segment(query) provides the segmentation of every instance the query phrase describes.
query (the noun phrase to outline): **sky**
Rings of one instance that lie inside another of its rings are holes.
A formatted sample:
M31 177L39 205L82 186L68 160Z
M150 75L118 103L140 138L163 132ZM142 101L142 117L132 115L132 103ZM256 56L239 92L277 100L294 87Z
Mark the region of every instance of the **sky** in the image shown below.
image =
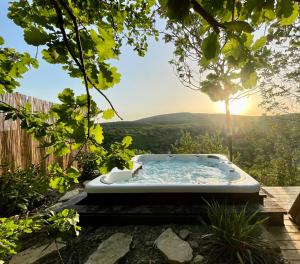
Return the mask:
M220 113L224 112L223 104L211 102L208 96L198 91L194 91L185 87L180 83L175 74L172 67L168 62L172 57L173 48L171 44L166 44L161 40L157 42L152 39L149 42L149 48L145 57L139 57L130 47L124 46L119 60L112 63L122 75L120 83L105 92L112 102L117 110L124 120L135 120L141 118L155 115L179 112L208 113ZM20 81L21 85L17 92L54 102L57 102L57 94L63 89L68 87L73 89L77 95L84 93L84 88L80 81L69 77L66 72L62 70L60 65L55 65L49 64L42 59L40 49L38 55L39 65L39 69L31 69ZM25 43L22 29L13 23L7 16L8 0L0 0L0 34L5 40L5 46L13 48L20 52L28 52L34 57L36 52L36 48ZM254 96L246 100L235 102L233 106L233 113L248 115L260 115L262 111L256 106L258 98ZM109 108L108 104L98 95L94 93L96 101L101 109L105 109Z

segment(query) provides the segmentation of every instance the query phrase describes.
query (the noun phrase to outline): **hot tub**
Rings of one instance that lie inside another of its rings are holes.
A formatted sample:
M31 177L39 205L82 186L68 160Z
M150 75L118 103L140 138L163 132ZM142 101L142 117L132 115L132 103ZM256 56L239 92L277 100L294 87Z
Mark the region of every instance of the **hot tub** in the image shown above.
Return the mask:
M212 155L206 154L177 154L173 155L169 154L146 154L137 156L132 159L133 163L133 170L122 170L114 169L109 173L98 177L88 183L85 189L88 194L115 194L160 193L164 194L173 193L230 194L258 194L260 187L259 183L249 175L234 164L229 161L225 156L216 154Z

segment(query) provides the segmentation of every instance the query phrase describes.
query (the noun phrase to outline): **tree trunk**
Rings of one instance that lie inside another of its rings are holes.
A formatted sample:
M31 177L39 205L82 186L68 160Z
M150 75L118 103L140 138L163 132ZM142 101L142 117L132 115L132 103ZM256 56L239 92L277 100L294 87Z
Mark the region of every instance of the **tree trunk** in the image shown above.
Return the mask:
M233 154L232 137L232 126L231 117L230 108L229 99L228 96L225 100L226 116L226 135L227 141L228 153L229 159L231 162L233 158Z

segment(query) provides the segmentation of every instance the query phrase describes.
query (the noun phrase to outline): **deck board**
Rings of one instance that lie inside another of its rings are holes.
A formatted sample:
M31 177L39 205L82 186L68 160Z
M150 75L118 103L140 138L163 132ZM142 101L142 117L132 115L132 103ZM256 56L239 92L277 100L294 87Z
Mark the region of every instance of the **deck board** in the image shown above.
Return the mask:
M288 215L284 215L284 222L285 226L277 227L268 227L268 231L272 234L275 240L276 240L282 251L283 256L292 264L300 264L300 228L296 224L292 222ZM275 202L283 208L288 211L291 207L298 194L300 193L300 186L293 187L289 186L287 187L263 187L264 191L268 194L272 201Z

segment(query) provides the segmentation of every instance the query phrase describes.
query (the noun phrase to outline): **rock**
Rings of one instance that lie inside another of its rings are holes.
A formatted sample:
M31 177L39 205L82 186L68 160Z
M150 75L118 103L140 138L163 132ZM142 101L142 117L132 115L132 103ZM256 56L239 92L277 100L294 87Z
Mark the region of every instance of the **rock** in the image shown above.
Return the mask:
M189 244L185 241L181 239L173 232L171 228L170 228L165 231L156 239L155 244L158 249L159 249L166 259L168 263L177 264L190 262L192 260L193 256L193 251Z
M73 190L72 190L65 193L58 201L60 202L64 202L71 199L72 198L79 194L79 193L83 190L78 188Z
M191 233L190 231L186 229L183 229L179 231L179 237L184 240L186 240Z
M204 262L204 257L202 255L198 255L193 259L192 263L195 264L199 264Z
M200 247L199 246L199 245L197 241L189 241L190 246L195 249L196 248Z
M114 264L116 263L128 253L130 249L130 245L132 242L132 236L128 234L122 233L115 233L106 240L101 243L98 247L96 251L91 255L89 257L85 264Z
M57 242L58 243L53 242L50 244L45 244L39 247L32 247L25 250L12 257L12 258L9 263L10 264L30 264L35 262L43 257L44 257L52 253L65 247L67 245Z

